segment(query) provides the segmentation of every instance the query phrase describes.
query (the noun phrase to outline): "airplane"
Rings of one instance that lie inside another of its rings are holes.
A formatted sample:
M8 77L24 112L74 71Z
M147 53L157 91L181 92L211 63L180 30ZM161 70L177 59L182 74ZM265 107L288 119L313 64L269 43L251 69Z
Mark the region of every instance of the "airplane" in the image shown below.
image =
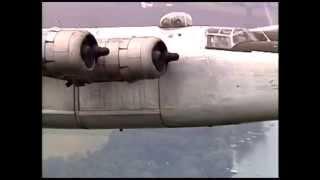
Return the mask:
M113 129L142 128L167 128L217 126L274 120L278 120L278 47L274 46L275 39L268 36L264 29L249 29L238 27L192 26L192 17L184 12L171 12L162 17L158 26L132 27L69 28L43 28L42 33L42 128L85 129ZM266 36L265 41L258 37L259 32Z

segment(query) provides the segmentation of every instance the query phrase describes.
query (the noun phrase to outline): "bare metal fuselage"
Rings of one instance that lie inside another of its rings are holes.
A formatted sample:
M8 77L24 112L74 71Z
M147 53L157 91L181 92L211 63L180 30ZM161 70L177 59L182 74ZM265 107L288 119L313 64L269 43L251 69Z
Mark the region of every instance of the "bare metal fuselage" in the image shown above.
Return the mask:
M240 52L209 49L205 49L206 41L205 30L208 26L196 26L173 29L163 29L155 27L148 27L96 28L88 29L96 38L102 47L105 39L114 38L153 36L162 39L167 46L169 51L179 53L180 57L178 61L170 63L166 73L158 79L148 80L142 80L134 82L108 82L94 83L81 87L74 86L67 88L64 81L43 76L43 128L87 128L91 129L112 128L141 128L210 126L228 124L235 124L248 122L273 120L278 118L278 53L252 52Z

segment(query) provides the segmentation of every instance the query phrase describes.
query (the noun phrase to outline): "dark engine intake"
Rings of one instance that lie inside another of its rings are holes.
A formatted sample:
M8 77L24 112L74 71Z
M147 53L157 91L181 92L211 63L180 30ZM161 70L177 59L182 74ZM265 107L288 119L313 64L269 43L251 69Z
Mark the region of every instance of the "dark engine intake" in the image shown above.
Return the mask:
M61 30L63 31L48 31L43 33L43 37L42 46L43 50L42 57L43 75L70 81L82 81L85 74L93 70L97 61L100 56L104 56L108 55L109 51L107 48L103 48L99 47L96 40L93 35L86 31Z

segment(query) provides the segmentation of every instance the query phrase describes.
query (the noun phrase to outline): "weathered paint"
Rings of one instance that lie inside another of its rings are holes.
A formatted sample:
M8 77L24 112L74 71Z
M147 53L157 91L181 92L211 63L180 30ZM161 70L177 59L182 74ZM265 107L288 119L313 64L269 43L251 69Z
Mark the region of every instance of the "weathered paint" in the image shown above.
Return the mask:
M150 80L142 80L131 83L125 82L113 82L95 83L80 87L65 87L63 81L44 77L43 90L43 127L64 128L134 128L204 126L230 124L278 119L278 53L248 52L238 52L210 49L205 49L206 41L205 30L210 26L196 26L174 29L164 29L153 27L94 28L81 29L90 31L98 40L99 46L103 45L104 40L110 38L144 37L151 36L158 37L164 41L169 51L178 53L180 57L179 61L171 62L165 74L158 79Z

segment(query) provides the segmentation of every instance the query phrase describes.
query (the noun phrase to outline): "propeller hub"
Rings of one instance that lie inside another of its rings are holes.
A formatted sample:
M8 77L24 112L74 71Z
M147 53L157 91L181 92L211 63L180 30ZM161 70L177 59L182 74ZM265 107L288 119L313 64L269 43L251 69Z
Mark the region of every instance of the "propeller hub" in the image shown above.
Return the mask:
M87 67L91 68L93 64L96 63L99 57L108 55L110 51L109 50L109 49L104 47L100 47L97 45L91 45L87 44L83 46L82 49L81 53L84 61Z
M155 66L158 71L161 72L166 66L169 62L173 61L177 61L179 59L179 55L176 53L170 53L166 51L156 50L155 49L152 53L152 59Z

